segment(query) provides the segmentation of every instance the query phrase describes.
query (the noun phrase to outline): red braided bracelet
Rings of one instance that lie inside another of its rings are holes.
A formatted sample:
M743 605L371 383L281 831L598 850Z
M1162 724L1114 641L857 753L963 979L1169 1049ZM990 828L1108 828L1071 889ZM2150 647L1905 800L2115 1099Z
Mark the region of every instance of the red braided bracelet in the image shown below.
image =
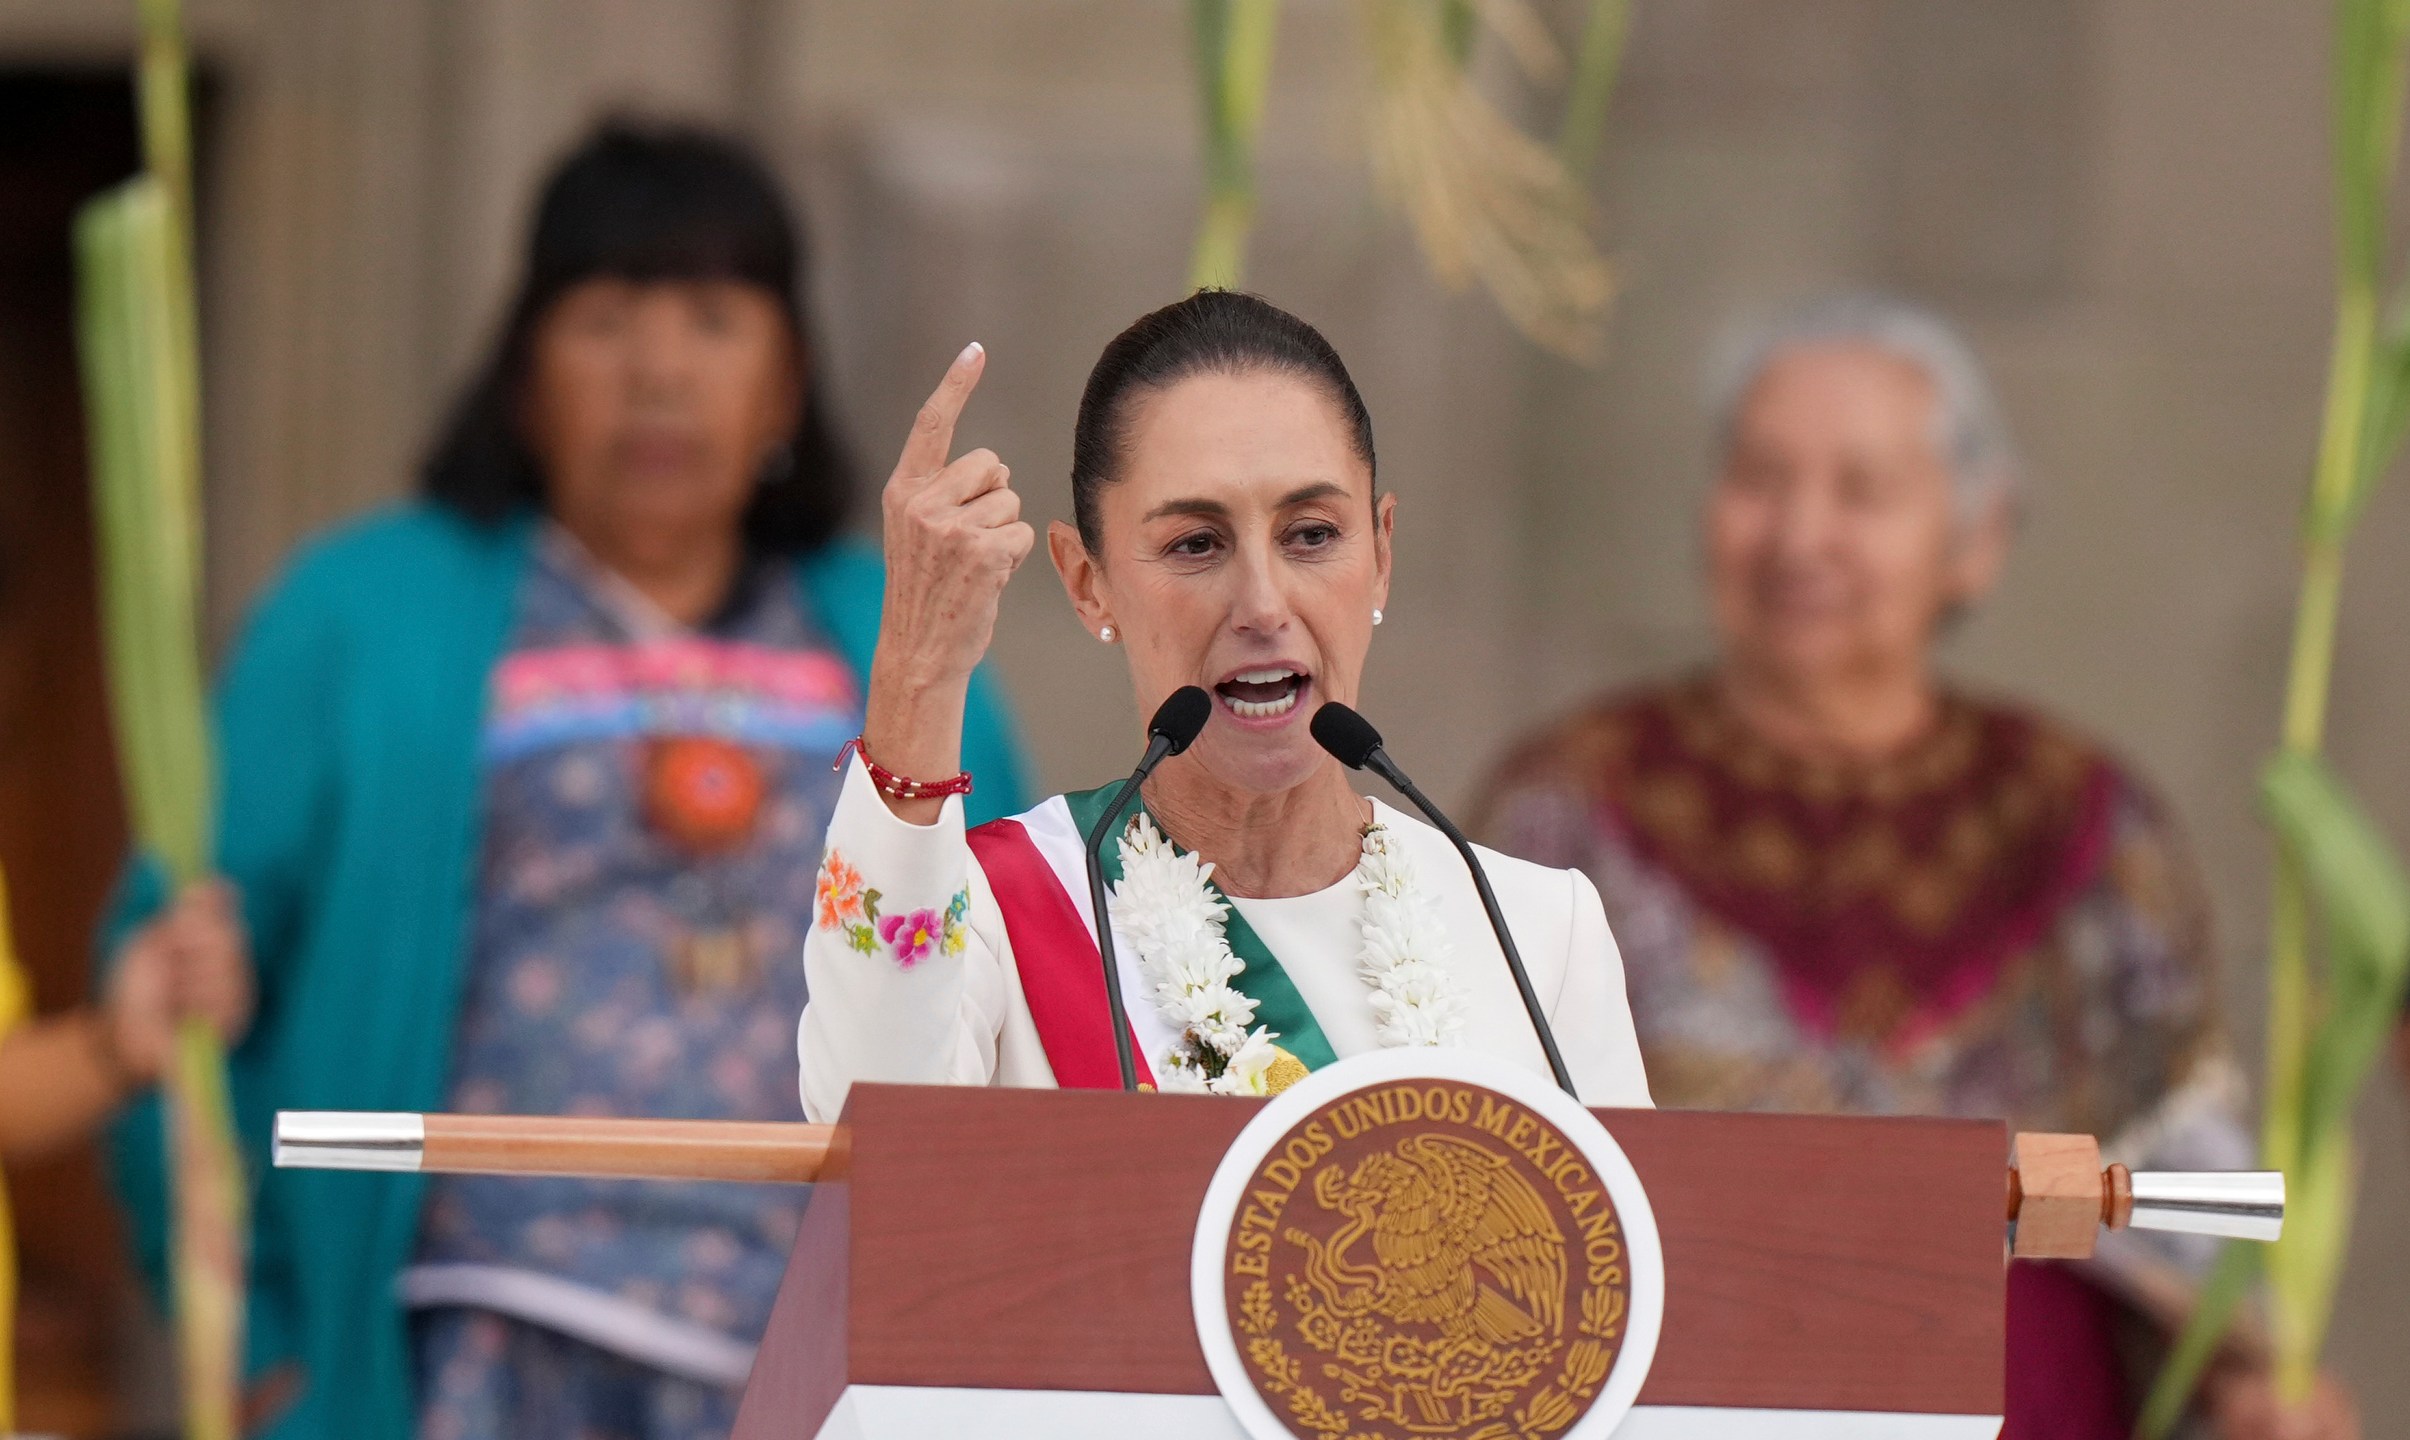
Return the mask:
M902 800L939 799L950 796L971 794L973 787L972 775L966 770L942 782L928 782L905 777L888 770L871 757L861 736L856 736L841 749L832 768L842 769L849 754L858 754L875 785L888 798Z

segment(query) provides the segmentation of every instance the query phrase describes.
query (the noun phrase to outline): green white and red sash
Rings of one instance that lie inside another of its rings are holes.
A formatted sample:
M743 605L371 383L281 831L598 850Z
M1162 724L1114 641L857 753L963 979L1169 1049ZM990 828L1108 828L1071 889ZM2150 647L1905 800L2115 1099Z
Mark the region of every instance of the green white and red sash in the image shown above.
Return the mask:
M1114 785L1048 800L1021 815L974 828L967 836L1004 919L1026 1001L1058 1084L1066 1088L1118 1088L1120 1083L1086 881L1083 835L1101 817ZM1277 1043L1312 1070L1336 1059L1328 1039L1278 961L1234 906L1225 918L1225 936L1233 955L1246 967L1233 985L1257 1003L1256 1020L1277 1035ZM1154 1083L1151 1063L1179 1039L1153 1005L1129 944L1116 945L1118 967L1142 1083ZM1121 878L1119 846L1108 843L1102 855L1108 884Z

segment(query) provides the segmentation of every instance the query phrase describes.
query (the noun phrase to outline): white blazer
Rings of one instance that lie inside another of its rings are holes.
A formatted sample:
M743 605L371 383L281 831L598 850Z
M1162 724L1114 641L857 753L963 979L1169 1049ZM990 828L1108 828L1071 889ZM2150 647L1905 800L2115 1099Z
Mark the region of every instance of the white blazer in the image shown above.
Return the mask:
M1057 1081L1029 1012L1002 913L967 840L960 799L949 798L935 823L911 825L890 812L858 758L851 761L825 845L814 926L803 949L810 995L798 1033L802 1103L812 1120L833 1120L855 1081L1054 1087ZM1580 871L1551 869L1482 849L1482 859L1582 1101L1593 1106L1646 1107L1650 1102L1618 952L1594 885ZM1439 830L1374 801L1377 818L1403 841L1418 884L1435 900L1469 1012L1460 1044L1548 1073L1546 1061L1463 862ZM1351 879L1314 895L1268 900L1229 897L1277 958L1340 1057L1378 1049L1369 988L1356 972L1361 900ZM1019 817L1082 917L1090 913L1077 831L1059 795ZM1130 945L1116 945L1133 1028L1151 1063L1173 1036L1145 999ZM882 918L922 915L937 919L889 939L859 914L859 896L875 890Z

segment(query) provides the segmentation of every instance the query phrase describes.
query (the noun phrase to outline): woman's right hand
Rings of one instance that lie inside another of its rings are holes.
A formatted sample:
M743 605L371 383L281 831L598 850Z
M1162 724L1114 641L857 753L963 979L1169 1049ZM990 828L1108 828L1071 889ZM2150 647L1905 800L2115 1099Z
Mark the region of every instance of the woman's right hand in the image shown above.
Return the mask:
M2295 1407L2279 1400L2272 1376L2263 1365L2211 1373L2203 1385L2203 1397L2219 1440L2359 1440L2362 1430L2353 1398L2331 1374L2321 1373L2306 1401Z
M1009 485L1009 470L991 450L976 449L949 461L955 424L984 370L985 351L974 342L958 356L918 414L882 497L887 577L880 635L869 686L864 747L883 767L901 776L928 781L946 780L960 770L963 709L969 678L990 644L1004 587L1034 546L1035 530L1020 518L1020 499ZM916 824L933 820L943 802L889 800L891 810Z

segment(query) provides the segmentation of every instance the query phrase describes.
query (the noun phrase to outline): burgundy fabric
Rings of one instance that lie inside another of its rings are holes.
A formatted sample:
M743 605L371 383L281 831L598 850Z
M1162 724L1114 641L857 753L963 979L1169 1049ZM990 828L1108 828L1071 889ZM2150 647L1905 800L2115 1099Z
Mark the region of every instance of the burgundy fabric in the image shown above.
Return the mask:
M1591 783L1635 851L1677 880L1696 904L1764 944L1780 966L1790 1006L1803 1023L1826 1035L1868 1031L1896 1045L1911 1044L1990 992L2004 962L2032 946L2099 873L2108 856L2116 776L2108 759L2081 740L2027 712L1945 696L1934 729L1895 758L1864 764L1806 762L1780 753L1752 734L1707 683L1694 683L1613 707L1592 721Z
M1004 818L969 830L967 839L1003 914L1026 1001L1058 1085L1064 1088L1120 1089L1119 1055L1113 1042L1099 950L1086 922L1063 889L1055 873L1019 821ZM1151 1089L1155 1081L1133 1035L1133 1052L1139 1083Z
M2069 1265L2057 1262L2013 1261L2007 1282L2005 1420L2000 1440L2127 1440L2134 1424L2115 1342L2116 1302Z

